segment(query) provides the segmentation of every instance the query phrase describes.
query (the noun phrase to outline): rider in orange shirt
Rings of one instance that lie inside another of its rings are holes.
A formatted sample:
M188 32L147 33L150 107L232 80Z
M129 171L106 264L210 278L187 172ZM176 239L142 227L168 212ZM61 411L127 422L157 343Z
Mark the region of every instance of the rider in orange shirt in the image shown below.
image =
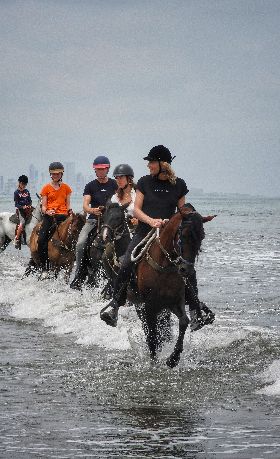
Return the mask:
M54 162L50 164L49 169L51 179L50 183L44 185L40 193L42 197L42 207L43 219L38 238L38 252L41 264L42 271L46 271L48 268L48 241L58 224L65 220L71 212L70 205L70 196L72 191L69 185L62 183L62 180L64 169L63 165L59 162Z

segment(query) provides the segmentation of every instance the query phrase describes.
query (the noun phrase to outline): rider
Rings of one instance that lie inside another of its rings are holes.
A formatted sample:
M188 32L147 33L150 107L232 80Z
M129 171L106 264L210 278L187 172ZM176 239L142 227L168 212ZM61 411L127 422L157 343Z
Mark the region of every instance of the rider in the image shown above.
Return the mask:
M137 226L138 220L134 216L134 204L136 196L135 185L133 181L134 176L134 172L130 165L126 164L121 164L116 166L113 172L113 176L115 177L118 187L116 192L111 199L112 203L117 203L123 206L127 206L126 209L130 231L133 232L136 224Z
M140 178L137 184L136 198L134 208L134 215L139 221L135 234L127 249L118 274L112 300L108 303L109 311L103 310L100 315L101 319L111 326L117 325L119 307L125 304L128 285L133 265L131 261L131 254L133 250L149 232L153 228L159 228L164 224L164 220L172 217L176 210L182 207L185 203L185 196L189 191L183 179L176 177L174 172L171 167L172 157L169 149L162 145L157 145L151 149L148 155L143 159L148 161L148 167L151 174ZM201 312L196 308L190 311L191 319L191 330L198 330L203 324ZM192 288L192 297L195 290L186 282L186 296L190 293L188 289Z
M30 214L32 203L30 193L26 187L28 183L28 178L25 174L18 177L18 186L17 190L15 190L14 194L14 198L15 206L17 210L17 214L20 222L17 228L16 234L14 242L16 248L20 249L21 245L20 243L21 235L23 231L25 226L26 220Z
M80 290L87 276L87 271L85 251L89 233L92 232L96 235L98 230L98 221L101 215L107 200L110 199L117 189L116 181L108 177L108 173L110 168L110 160L105 156L97 156L93 162L93 167L97 178L88 183L85 187L83 195L83 210L89 215L84 226L81 231L78 240L76 248L76 269L75 276L69 287L73 289Z
M49 171L51 179L50 183L44 185L40 193L42 197L42 208L43 220L39 231L38 244L38 253L40 260L42 271L48 271L48 241L56 226L66 219L71 212L70 203L70 196L72 192L70 186L62 182L62 180L64 169L63 165L59 162L52 162L49 166Z

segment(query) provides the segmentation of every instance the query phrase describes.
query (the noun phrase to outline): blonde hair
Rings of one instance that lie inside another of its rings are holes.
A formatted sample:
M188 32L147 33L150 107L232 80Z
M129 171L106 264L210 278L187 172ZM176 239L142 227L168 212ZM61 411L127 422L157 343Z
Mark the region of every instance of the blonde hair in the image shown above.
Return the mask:
M118 188L116 192L118 198L121 202L123 200L125 192L125 190L121 188ZM128 184L131 188L131 190L136 188L135 183L134 185L133 177L129 176L127 176Z
M163 161L160 161L161 168L164 172L166 176L168 181L173 185L175 185L177 177L176 177L175 173L171 167L172 166L168 163Z

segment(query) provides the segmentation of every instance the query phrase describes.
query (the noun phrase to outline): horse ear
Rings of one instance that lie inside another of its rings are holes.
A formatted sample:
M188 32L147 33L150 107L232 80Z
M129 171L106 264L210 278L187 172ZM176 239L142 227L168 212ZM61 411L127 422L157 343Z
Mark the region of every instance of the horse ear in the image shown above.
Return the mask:
M105 204L105 207L107 207L111 204L112 204L111 198L107 199L107 200Z
M126 210L130 204L130 202L127 203L122 206L123 211L124 210Z

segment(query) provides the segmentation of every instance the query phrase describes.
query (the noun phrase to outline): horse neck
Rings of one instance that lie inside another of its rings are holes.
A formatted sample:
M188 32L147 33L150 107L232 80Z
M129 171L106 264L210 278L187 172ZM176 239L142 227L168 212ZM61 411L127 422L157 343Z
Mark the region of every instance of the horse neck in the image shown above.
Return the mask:
M122 256L125 253L129 243L131 239L130 236L129 230L126 230L120 239L115 240L114 245L115 245L115 249L117 256L118 257Z
M171 254L173 250L174 246L174 240L180 224L182 220L182 217L180 213L178 213L174 215L164 227L160 233L160 242L161 244L167 252ZM155 256L156 254L159 259L166 259L166 257L158 244L153 244L153 253Z
M42 216L40 202L38 202L35 208L32 213L32 217L30 221L31 226L35 226L36 224L42 220Z
M68 242L68 240L70 237L71 236L68 231L70 225L72 221L72 217L70 218L68 218L60 224L56 230L59 236L59 239L66 243Z

